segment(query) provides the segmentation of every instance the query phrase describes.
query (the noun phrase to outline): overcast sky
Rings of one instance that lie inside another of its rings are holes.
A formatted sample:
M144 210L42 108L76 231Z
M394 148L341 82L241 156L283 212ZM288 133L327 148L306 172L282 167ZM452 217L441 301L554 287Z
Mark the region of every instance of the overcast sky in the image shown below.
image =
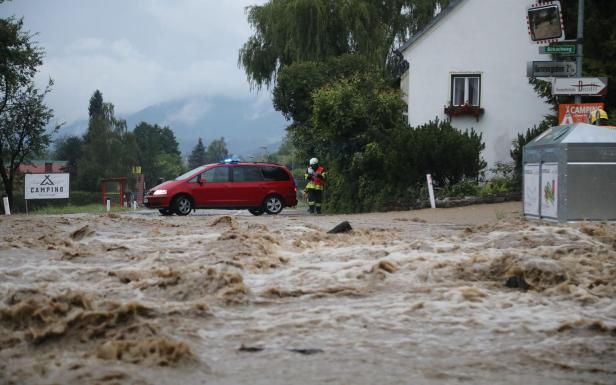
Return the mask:
M77 119L86 118L89 98L96 89L101 89L106 101L114 103L118 114L129 114L155 104L183 98L221 96L254 100L256 108L272 110L268 91L251 92L244 73L237 65L238 50L251 34L245 15L245 6L262 3L266 0L14 0L0 5L0 16L5 17L11 15L23 17L26 29L39 34L35 38L47 53L37 79L42 86L50 76L56 82L47 102L55 111L57 120L69 123Z

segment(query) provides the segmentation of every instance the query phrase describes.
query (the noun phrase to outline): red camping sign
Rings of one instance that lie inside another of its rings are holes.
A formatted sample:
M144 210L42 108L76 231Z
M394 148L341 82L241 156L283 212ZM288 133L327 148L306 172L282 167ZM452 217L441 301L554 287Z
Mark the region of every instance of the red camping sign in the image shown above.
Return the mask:
M588 123L588 117L589 113L599 108L604 109L604 103L583 103L581 104L561 104L559 107L559 124L563 125L567 124L582 123Z

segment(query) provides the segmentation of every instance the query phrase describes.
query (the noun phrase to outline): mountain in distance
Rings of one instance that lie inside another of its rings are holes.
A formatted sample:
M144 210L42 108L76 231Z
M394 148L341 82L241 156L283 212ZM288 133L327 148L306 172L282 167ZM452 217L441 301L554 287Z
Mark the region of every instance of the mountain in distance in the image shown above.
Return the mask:
M240 156L246 159L257 158L266 153L276 152L285 134L285 127L289 124L280 113L274 110L268 98L255 99L251 98L234 99L221 97L199 97L180 99L151 106L129 115L115 114L119 117L126 120L128 129L133 130L141 121L162 126L168 126L173 130L183 155L188 156L200 137L206 146L213 140L224 137L229 152L235 156ZM61 129L60 135L80 135L84 133L87 127L87 121L82 120L73 123Z

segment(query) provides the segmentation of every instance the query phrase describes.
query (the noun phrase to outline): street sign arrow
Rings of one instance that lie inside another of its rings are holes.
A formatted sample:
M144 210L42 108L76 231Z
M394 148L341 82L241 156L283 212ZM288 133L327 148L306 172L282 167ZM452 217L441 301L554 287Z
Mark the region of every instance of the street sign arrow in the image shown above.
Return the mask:
M607 86L608 82L607 78L603 77L599 78L596 77L592 78L554 78L552 84L552 94L555 95L605 95L607 92Z
M575 62L557 61L534 61L532 62L528 62L527 71L527 77L566 77L575 76L577 71L577 66Z

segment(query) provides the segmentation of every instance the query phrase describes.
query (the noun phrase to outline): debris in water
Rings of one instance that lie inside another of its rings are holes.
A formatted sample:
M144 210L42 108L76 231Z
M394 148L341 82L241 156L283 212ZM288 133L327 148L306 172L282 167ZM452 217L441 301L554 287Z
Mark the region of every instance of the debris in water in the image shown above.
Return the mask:
M385 271L388 273L393 273L397 271L398 267L394 263L387 260L382 260L378 262L378 264L373 267L373 271L377 269L380 269Z
M238 227L237 221L232 217L228 215L224 215L216 218L211 222L210 227L215 227L221 225L229 227L232 229L237 229Z
M91 295L77 291L68 291L54 296L39 291L13 303L9 303L8 307L0 309L0 321L11 328L14 336L18 336L35 344L39 344L52 339L73 336L82 341L115 334L120 327L136 325L147 327L141 322L141 317L152 317L153 311L138 303L125 303L107 302L97 305Z
M337 225L329 231L328 232L329 234L333 234L344 233L352 231L352 227L348 221L344 221Z
M117 340L107 341L98 348L96 352L96 356L101 359L122 361L135 364L144 363L162 366L168 366L179 362L183 360L194 360L195 356L186 343L173 341L163 337L151 337L140 340Z
M321 349L317 348L313 348L297 349L291 348L293 349L285 349L288 351L298 353L304 355L311 355L321 353L325 352Z
M252 352L250 353L260 352L264 350L265 349L264 347L254 346L245 346L243 343L238 350L238 351L243 352Z
M524 279L523 275L516 275L508 278L506 282L505 281L505 286L509 288L518 288L524 290L528 290L530 286L528 284Z
M317 348L287 348L286 351L297 353L304 355L311 355L325 352L321 349ZM258 346L247 346L242 344L238 350L238 351L243 352L256 353L264 351L266 347Z
M70 238L76 241L79 241L85 238L95 234L95 231L90 228L89 225L86 225L71 233Z

